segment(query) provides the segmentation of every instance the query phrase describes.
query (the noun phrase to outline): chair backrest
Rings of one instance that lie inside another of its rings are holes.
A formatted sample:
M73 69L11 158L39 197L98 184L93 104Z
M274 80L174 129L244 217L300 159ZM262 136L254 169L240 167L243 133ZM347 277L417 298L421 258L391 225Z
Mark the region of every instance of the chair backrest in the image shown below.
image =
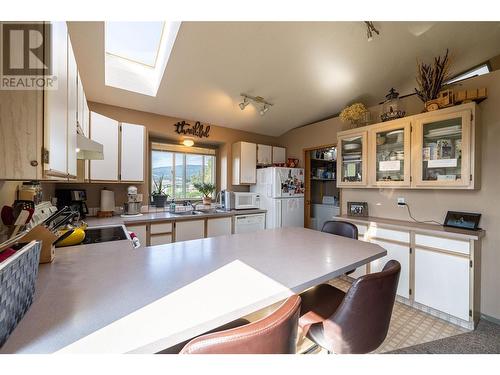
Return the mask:
M268 316L255 322L250 323L244 326L223 331L200 336L192 340L182 349L181 354L291 354L295 353L298 327L298 321L301 302L300 296L294 295L286 300L278 309Z
M386 337L388 331L397 289L401 267L399 261L391 260L386 264L381 272L366 275L359 278L352 285L335 313L323 324L324 336L331 341L334 353L368 353L379 347Z
M355 239L358 240L358 231L357 227L353 224L348 222L342 221L329 221L325 222L321 231L323 232Z

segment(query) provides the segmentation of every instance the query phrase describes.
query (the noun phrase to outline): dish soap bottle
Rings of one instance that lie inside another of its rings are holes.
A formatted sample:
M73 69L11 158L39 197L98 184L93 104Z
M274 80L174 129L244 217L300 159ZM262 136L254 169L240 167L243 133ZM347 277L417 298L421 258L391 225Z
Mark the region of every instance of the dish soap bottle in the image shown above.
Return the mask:
M169 206L169 210L171 213L175 213L176 209L176 204L174 199L173 198Z

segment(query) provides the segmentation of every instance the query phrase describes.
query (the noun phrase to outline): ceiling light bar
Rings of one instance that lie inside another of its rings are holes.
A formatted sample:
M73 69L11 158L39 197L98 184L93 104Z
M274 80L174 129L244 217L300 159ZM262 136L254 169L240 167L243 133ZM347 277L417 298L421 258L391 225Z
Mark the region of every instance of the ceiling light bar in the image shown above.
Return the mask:
M262 106L261 110L259 112L261 116L265 115L265 114L273 104L265 100L263 97L259 96L253 96L246 94L240 94L240 95L243 99L243 100L239 105L240 109L243 110L247 107L246 106L252 102L260 106Z

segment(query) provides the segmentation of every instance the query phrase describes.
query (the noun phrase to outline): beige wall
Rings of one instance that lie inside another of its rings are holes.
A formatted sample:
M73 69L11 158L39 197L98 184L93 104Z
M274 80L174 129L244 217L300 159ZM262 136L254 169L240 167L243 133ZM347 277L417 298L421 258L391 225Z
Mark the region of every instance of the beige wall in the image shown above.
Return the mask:
M500 106L500 70L486 75L472 79L463 84L464 88L488 87L489 98L479 105L482 115L482 151L479 155L482 167L481 189L477 191L434 190L360 189L342 189L342 208L345 213L346 201L368 201L370 215L405 220L409 219L405 208L397 208L396 197L405 197L412 211L413 216L420 220L435 220L442 222L448 210L478 212L482 213L481 225L486 231L486 236L483 241L481 287L482 285L481 313L500 319L500 248ZM301 157L303 148L335 142L336 133L342 124L337 117L326 121L294 130L284 135L280 140L288 148L290 157ZM422 104L414 96L406 100L409 114L419 113L422 108Z
M228 188L237 191L249 191L247 186L235 186L231 184L232 179L231 148L232 143L239 141L246 141L274 145L280 145L277 138L222 127L211 125L209 138L195 139L195 146L209 146L218 148L216 173L218 189ZM138 124L146 126L150 138L163 139L169 142L180 144L183 137L174 132L174 124L182 120L194 124L195 120L181 119L123 108L94 102L90 102L89 106L91 110L121 122ZM100 191L104 187L115 192L115 200L117 205L121 205L126 200L126 189L129 184L115 184L111 183L103 184L58 184L43 184L48 195L52 193L55 185L59 187L73 187L78 186L87 189L89 207L99 207ZM139 191L147 196L148 188L148 183L137 185ZM148 175L146 181L150 181Z

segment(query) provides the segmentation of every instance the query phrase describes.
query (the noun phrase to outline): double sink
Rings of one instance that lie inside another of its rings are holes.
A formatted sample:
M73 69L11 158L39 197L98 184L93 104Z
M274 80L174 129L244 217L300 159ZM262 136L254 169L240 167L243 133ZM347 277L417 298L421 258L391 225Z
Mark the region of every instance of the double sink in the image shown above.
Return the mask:
M183 212L177 212L173 215L187 216L198 215L203 215L221 213L223 213L228 212L222 209L212 208L212 209L192 210L187 211Z

